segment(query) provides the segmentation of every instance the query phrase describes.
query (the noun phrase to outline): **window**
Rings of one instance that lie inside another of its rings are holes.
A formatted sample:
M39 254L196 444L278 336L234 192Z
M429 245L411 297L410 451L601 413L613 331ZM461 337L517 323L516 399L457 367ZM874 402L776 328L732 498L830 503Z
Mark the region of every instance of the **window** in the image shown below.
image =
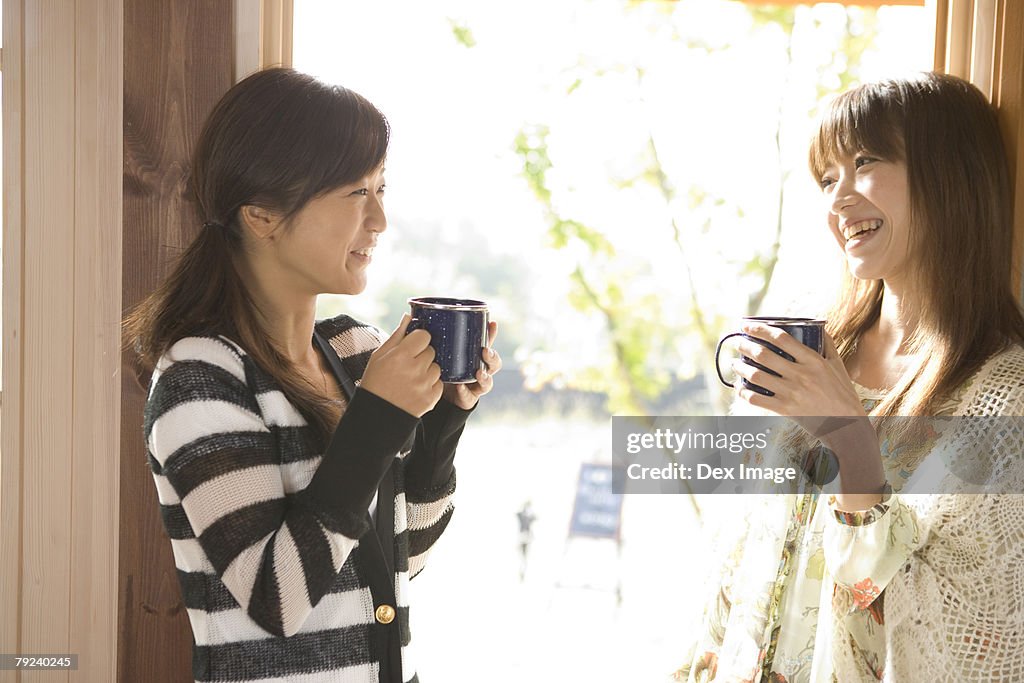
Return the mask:
M422 675L469 681L499 661L507 678L519 680L655 680L676 668L705 574L696 506L684 496L632 496L622 509L623 554L611 543L565 536L581 464L610 460L609 413L692 414L721 410L716 378L707 381L708 351L729 319L747 314L818 315L833 293L812 283L829 282L831 241L821 225L816 189L806 170L806 142L816 109L826 94L865 80L932 68L936 5L895 7L765 6L732 2L524 2L504 7L461 0L359 4L295 0L294 66L356 90L378 105L393 125L388 163L389 221L365 294L352 299L321 298L320 316L346 311L390 330L414 294L485 297L502 326L498 345L507 366L485 413L503 415L467 430L460 456L462 504L474 512L455 516L445 548L434 553L414 617ZM515 515L529 498L536 516L524 579L520 582ZM479 613L503 615L499 623L466 619L454 596L480 596ZM460 664L450 663L451 642L460 642ZM671 543L663 536L667 519L673 522Z

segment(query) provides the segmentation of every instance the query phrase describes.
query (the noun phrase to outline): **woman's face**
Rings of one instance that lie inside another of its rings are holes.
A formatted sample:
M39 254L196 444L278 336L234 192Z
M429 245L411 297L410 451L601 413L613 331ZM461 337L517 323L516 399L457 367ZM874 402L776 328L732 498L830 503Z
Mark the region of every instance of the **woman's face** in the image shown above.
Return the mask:
M276 248L278 265L313 293L358 294L365 289L367 282L366 272L379 236L387 228L383 206L384 168L380 166L358 181L332 190L311 200L294 216L290 227L279 239Z
M820 183L827 206L828 226L843 252L851 272L857 278L866 280L883 279L890 285L905 276L910 250L910 202L907 170L904 162L883 160L865 152L836 159L825 168Z

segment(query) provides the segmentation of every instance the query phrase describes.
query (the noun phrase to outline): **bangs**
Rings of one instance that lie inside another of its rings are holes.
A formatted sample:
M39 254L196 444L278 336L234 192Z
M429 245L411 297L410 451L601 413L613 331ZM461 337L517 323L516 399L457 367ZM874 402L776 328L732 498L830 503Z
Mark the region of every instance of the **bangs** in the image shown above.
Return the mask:
M376 169L385 159L389 143L390 127L384 115L372 104L357 93L338 86L328 86L331 92L329 101L318 114L316 129L320 134L307 136L312 144L307 156L308 184L304 191L301 203L320 194L357 181Z
M343 98L348 100L342 112L337 112L338 122L334 130L338 133L338 147L328 146L338 152L332 164L327 164L322 190L355 182L377 168L385 159L389 143L390 127L384 115L371 103L355 92L337 87Z
M818 129L811 142L809 154L809 168L815 179L820 179L828 167L839 158L865 152L887 160L904 160L903 120L899 112L901 107L896 101L898 93L883 83L860 86L837 97L823 114Z

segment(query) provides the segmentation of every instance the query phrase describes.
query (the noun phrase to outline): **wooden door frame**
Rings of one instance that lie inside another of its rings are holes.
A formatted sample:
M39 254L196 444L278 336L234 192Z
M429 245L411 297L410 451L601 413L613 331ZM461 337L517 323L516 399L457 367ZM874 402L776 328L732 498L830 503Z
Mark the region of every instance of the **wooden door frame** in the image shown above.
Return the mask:
M935 60L934 68L969 80L985 93L997 108L1009 161L1014 201L1014 219L1013 276L1018 299L1024 302L1024 4L1016 0L938 0Z
M152 292L168 273L177 255L192 241L205 217L199 215L189 198L187 170L192 149L208 114L230 85L260 67L291 63L291 0L238 0L214 3L207 0L123 0L125 9L125 132L124 185L133 191L124 198L125 244L122 300L126 311ZM135 377L130 356L124 357L121 403L125 425L121 435L121 552L119 567L117 681L167 683L190 679L192 633L182 599L171 547L161 521L152 476L148 470L140 431L148 379Z
M78 670L48 673L1 671L0 679L6 683L46 676L46 680L114 680L116 659L120 401L119 355L121 306L122 0L3 0L3 387L6 399L0 419L2 446L0 473L0 652L15 654L78 654Z

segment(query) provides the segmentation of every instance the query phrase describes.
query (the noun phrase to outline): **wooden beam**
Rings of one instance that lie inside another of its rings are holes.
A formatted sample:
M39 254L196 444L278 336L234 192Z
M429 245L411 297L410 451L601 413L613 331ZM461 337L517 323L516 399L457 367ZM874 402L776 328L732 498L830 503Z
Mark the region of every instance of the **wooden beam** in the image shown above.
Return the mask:
M997 8L998 25L993 86L993 103L997 106L1005 145L1008 151L1012 187L1014 191L1014 244L1013 255L1015 287L1020 299L1024 302L1024 5L1016 0L999 0Z
M53 320L74 321L73 301L70 296L52 297L52 292L73 292L74 254L67 246L73 242L75 183L73 158L68 153L75 148L74 14L56 2L38 2L24 6L25 37L33 36L37 42L24 44L24 139L22 216L15 230L22 230L21 331L26 342L21 357L15 360L23 372L21 441L22 469L22 523L21 644L25 652L38 652L40 648L69 653L69 625L65 617L70 599L71 572L66 549L71 545L72 439L68 425L74 416L70 391L40 391L44 387L66 386L72 375L74 350L70 335L52 335Z
M261 15L262 27L260 39L261 61L261 68L273 66L292 66L293 15L294 17L293 0L261 0Z
M997 14L996 10L997 0L975 0L972 26L971 57L970 77L973 84L981 90L991 101L993 94L993 83L997 53L996 48L997 38Z
M24 580L23 554L24 482L23 425L22 397L24 382L22 359L24 352L22 281L24 274L22 258L24 223L24 120L23 111L25 79L23 29L25 13L24 1L8 0L2 3L3 43L6 54L2 81L3 173L3 286L2 290L3 342L3 389L8 395L0 417L0 535L0 627L0 650L6 653L24 653L21 627L24 605L21 587Z
M951 74L967 80L971 79L972 44L974 32L974 0L949 0L946 53L945 73Z
M75 178L75 207L73 248L73 286L71 292L54 291L54 296L72 298L75 312L72 328L72 382L69 389L73 407L70 435L73 444L70 554L71 586L69 603L71 652L80 653L79 668L71 680L110 681L116 680L117 650L117 577L119 546L119 482L116 476L120 462L121 396L120 360L122 201L123 124L123 0L75 0L75 146L72 166ZM48 310L40 312L52 336L53 314ZM51 428L55 418L47 412L41 423Z
M188 198L187 177L192 149L208 113L233 83L234 48L233 3L202 0L124 0L125 13L124 126L124 200L123 303L126 311L155 289L178 255L199 230L201 220ZM121 552L119 574L119 682L174 683L191 679L191 632L182 600L169 540L162 526L152 474L147 466L141 428L149 378L138 380L129 354L122 359L121 502Z
M947 48L949 28L949 0L938 0L936 7L936 34L934 44L934 53L933 70L937 72L947 73L946 67L947 61Z
M237 82L260 69L261 57L261 44L262 22L261 18L262 0L258 2L251 0L234 0L234 47L235 57L233 81Z
M2 680L114 680L116 664L118 487L116 476L119 420L120 266L122 24L120 0L6 0L3 4L5 67L3 83L3 183L4 205L3 370L7 399L2 413L0 479L0 651L12 654L78 654L78 671L2 672Z

